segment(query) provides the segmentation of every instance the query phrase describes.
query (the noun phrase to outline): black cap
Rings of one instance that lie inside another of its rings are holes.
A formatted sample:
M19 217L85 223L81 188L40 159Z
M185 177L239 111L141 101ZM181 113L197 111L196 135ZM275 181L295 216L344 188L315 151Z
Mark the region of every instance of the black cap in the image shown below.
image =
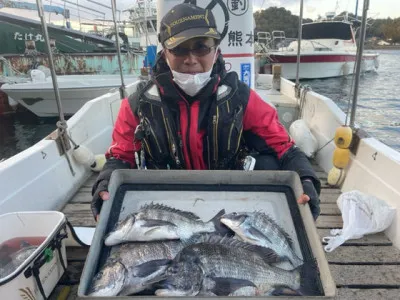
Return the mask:
M161 21L159 37L159 41L168 49L172 49L181 43L196 37L208 37L218 39L222 38L217 30L215 19L211 11L208 9L201 8L191 4L184 3L182 4L178 4L168 11Z

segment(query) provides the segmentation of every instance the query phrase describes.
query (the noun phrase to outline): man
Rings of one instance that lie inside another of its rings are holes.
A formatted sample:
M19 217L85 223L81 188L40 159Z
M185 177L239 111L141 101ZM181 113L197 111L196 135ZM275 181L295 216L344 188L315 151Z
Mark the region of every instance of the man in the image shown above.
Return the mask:
M159 53L152 80L142 85L137 92L122 101L120 110L113 132L113 142L106 154L107 162L93 187L92 211L97 220L103 201L110 199L107 188L112 171L116 169L129 168L182 169L192 170L197 169L243 169L243 159L249 152L256 155L255 170L295 170L301 178L305 194L298 199L299 204L309 202L314 218L319 215L319 200L320 182L304 153L297 148L278 119L277 112L244 83L239 80L235 72L226 73L223 59L219 49L220 37L211 11L189 4L179 4L170 10L161 21L159 37L163 50Z

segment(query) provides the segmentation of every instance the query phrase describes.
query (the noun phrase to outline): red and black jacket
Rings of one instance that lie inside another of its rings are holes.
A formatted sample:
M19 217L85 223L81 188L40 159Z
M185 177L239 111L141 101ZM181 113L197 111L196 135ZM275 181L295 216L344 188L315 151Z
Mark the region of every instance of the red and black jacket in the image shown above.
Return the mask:
M240 81L235 72L225 73L223 57L219 55L211 76L210 82L194 97L189 97L173 82L170 70L163 58L159 56L152 80L146 83L127 99L122 100L121 106L112 135L112 144L106 154L108 161L98 181L111 175L113 168L136 168L135 154L143 150L145 154L145 163L148 168L169 169L237 169L240 153L245 148L252 152L277 156L281 169L296 171L302 179L307 178L312 180L317 191L320 189L320 183L307 158L296 146L284 127L279 121L277 111L260 97L256 92Z

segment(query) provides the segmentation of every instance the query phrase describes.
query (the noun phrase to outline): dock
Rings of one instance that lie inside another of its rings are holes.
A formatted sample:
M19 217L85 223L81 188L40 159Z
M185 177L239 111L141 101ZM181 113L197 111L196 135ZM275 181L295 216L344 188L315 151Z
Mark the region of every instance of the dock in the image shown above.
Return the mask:
M376 299L400 299L400 250L394 247L389 239L382 233L365 236L363 239L350 240L330 253L325 253L333 277L337 288L337 295L335 299L353 300ZM316 223L317 228L320 238L328 236L331 229L342 228L343 224L340 211L336 202L341 193L339 189L330 187L327 183L327 175L319 166L313 165L322 183L321 200L321 214ZM72 300L77 298L77 293L80 277L89 248L77 247L67 247L68 268L56 287L49 299L53 300L64 299ZM96 225L90 209L91 189L97 174L93 174L64 208L63 212L73 226L95 227ZM322 299L322 297L300 297L304 299ZM278 297L282 300L287 297Z

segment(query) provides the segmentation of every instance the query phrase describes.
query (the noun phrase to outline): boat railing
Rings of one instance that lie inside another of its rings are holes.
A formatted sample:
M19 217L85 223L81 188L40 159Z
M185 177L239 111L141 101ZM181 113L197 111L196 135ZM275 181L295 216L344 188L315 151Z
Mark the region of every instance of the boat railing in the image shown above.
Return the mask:
M257 35L257 44L258 48L256 51L260 53L267 53L273 51L273 52L280 51L286 51L290 43L296 39L292 38L287 38L284 31L272 31L272 33L266 32L258 32Z

